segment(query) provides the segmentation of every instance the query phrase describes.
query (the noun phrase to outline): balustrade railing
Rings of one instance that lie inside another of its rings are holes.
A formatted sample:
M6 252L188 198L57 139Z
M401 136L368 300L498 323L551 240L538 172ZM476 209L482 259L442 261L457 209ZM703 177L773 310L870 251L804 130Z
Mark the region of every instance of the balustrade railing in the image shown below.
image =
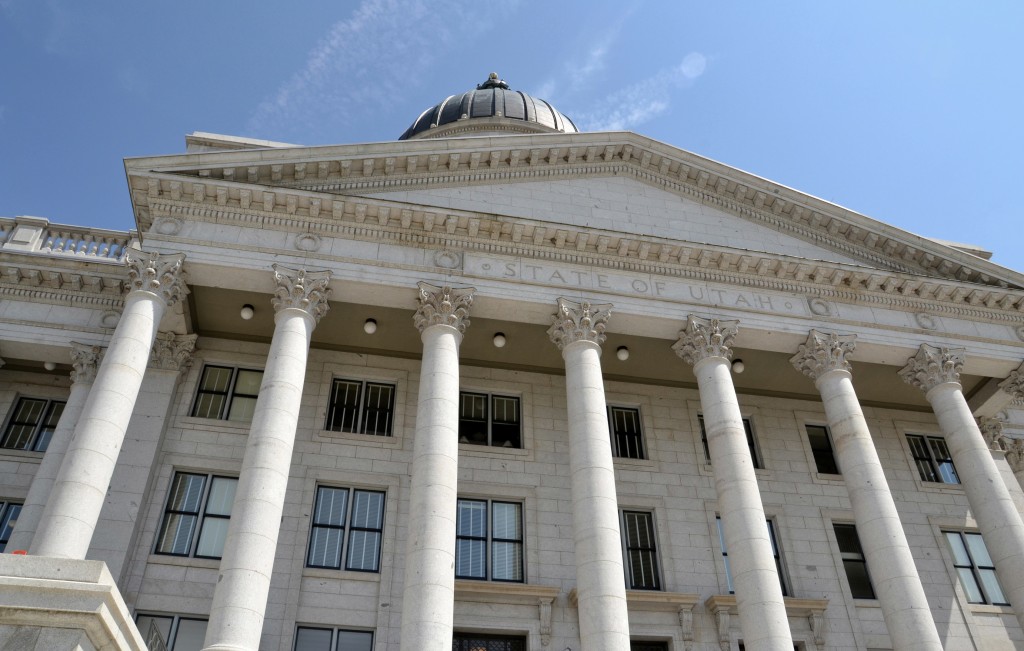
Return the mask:
M0 220L0 248L8 250L62 256L107 260L113 262L121 261L131 238L131 232L50 224L45 219L20 217L15 219L4 218Z

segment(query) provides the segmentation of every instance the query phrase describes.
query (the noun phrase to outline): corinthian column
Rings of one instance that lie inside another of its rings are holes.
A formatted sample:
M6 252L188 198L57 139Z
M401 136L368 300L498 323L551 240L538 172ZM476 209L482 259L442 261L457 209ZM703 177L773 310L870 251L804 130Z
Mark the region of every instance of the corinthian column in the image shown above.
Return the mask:
M731 375L732 342L738 331L738 321L700 318L690 314L685 328L673 348L682 359L693 366L698 385L708 447L711 459L717 496L745 647L749 651L775 651L793 647L786 610L753 464Z
M310 272L289 269L275 264L273 268L277 288L272 302L275 312L275 328L254 412L225 541L218 580L214 593L204 649L208 651L256 651L259 647L290 468L311 336L316 325L329 309L329 271Z
M96 376L97 368L103 354L103 348L72 342L70 351L73 368L71 375L72 385L66 404L31 484L23 506L7 546L8 550L29 550L37 527L66 453L73 430L80 417L88 395Z
M1020 623L1024 627L1024 526L963 394L959 378L964 362L964 348L953 349L922 344L918 352L899 373L903 380L925 392L939 423L961 482L1004 591Z
M414 317L414 324L421 334L423 346L413 454L402 613L400 648L404 651L450 651L453 637L454 577L457 500L459 393L459 346L469 322L468 313L473 301L474 288L437 287L420 281L418 295L420 306Z
M125 258L128 267L129 283L123 311L78 420L30 549L33 555L83 559L89 547L143 378L160 321L166 309L187 293L182 268L184 254L164 255L128 249Z
M565 361L574 546L577 583L577 597L581 647L587 651L626 651L630 648L628 616L614 470L600 357L606 323L612 308L611 304L594 304L559 298L549 336L561 351Z
M893 645L897 649L942 651L942 646L917 569L865 419L852 383L851 364L846 360L855 348L855 335L840 335L812 330L791 361L797 369L813 379L821 395L840 468L844 477L864 555Z

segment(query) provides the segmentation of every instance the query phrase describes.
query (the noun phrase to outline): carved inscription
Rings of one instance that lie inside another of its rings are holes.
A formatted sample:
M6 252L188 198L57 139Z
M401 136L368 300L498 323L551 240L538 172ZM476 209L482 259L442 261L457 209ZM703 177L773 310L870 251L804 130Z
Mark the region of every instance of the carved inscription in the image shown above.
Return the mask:
M467 275L513 280L544 285L650 297L706 305L801 315L808 315L807 301L802 298L786 294L745 291L727 287L650 275L602 271L568 265L555 266L517 259L486 258L466 253L463 266Z

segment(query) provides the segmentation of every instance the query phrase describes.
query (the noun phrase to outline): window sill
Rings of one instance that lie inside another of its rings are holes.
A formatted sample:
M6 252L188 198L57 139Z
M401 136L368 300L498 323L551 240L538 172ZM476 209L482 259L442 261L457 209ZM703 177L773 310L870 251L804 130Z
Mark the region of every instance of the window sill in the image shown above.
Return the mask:
M876 599L852 598L853 604L855 608L874 609L882 608L880 602Z
M561 593L559 587L539 585L500 582L456 580L455 585L455 596L457 600L481 602L520 603L535 605L540 599L553 600Z
M657 469L658 465L656 461L649 459L640 459L624 457L613 457L613 462L615 466L621 466L642 469L648 469L653 470Z
M33 461L37 462L41 460L44 454L44 452L7 448L0 448L0 460L8 459L20 461Z
M376 583L380 582L380 572L366 572L335 569L303 567L302 578L325 579L344 581L360 581Z
M845 483L845 481L842 474L834 473L824 473L817 472L813 473L813 479L817 482L834 485L841 485Z
M251 428L251 421L242 422L218 419L187 416L179 419L179 425L193 425L197 429L206 429L204 430L218 429L234 433L243 432L247 433Z
M198 558L193 557L173 556L153 553L148 556L147 564L211 569L216 570L220 567L220 559Z
M984 604L968 604L968 608L972 613L981 614L997 614L1014 615L1014 612L1011 606L1007 606Z
M658 590L626 590L627 607L639 610L666 610L675 612L683 608L690 609L699 602L699 594L677 593ZM568 600L571 605L578 608L578 596L576 588L572 588L568 596Z
M788 617L807 617L813 615L822 616L829 603L829 599L803 599L791 597L784 597L785 606ZM705 601L705 606L711 613L723 612L738 615L737 601L735 595L711 595Z
M526 457L529 455L529 451L522 448L518 448L478 445L459 442L459 455L466 454L469 456L487 456L498 455L503 456Z
M401 439L393 435L389 436L382 436L376 435L334 431L330 430L321 430L315 433L315 438L332 442L342 441L374 447L399 447L401 444Z

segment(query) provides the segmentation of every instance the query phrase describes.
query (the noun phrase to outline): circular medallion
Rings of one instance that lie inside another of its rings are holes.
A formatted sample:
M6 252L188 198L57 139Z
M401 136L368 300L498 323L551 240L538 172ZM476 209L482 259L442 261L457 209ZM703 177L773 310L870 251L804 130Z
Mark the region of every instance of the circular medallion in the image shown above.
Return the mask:
M102 314L101 319L101 323L104 327L113 328L118 324L121 314L115 311L107 311Z
M929 330L934 330L938 328L937 320L933 316L926 313L915 313L915 319L919 327Z
M315 252L321 247L321 238L317 235L309 233L304 233L297 236L295 240L295 245L297 249L308 252Z
M435 266L447 269L453 269L460 268L462 263L461 254L448 250L435 252L434 261Z
M181 230L184 222L180 219L175 217L160 217L154 224L153 229L158 233L164 235L177 235Z
M827 317L832 316L832 310L830 304L821 299L815 298L811 298L807 300L809 308L812 313L818 316L823 316Z

